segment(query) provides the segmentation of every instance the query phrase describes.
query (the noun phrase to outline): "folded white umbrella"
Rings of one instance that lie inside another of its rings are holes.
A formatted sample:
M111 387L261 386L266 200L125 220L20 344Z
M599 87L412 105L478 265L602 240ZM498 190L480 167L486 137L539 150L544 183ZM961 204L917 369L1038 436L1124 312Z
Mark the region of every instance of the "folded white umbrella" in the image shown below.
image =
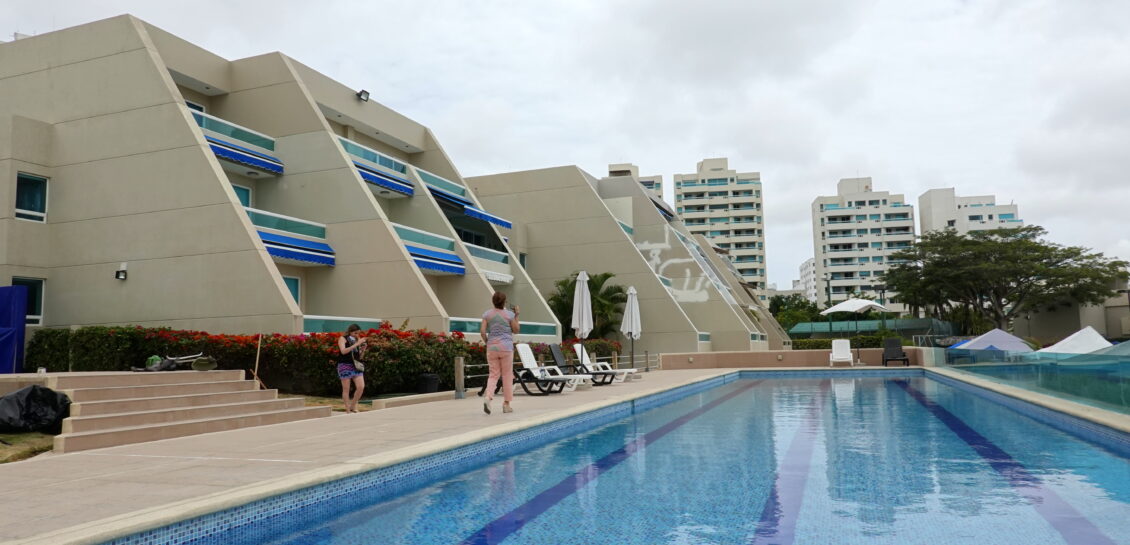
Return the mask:
M578 339L585 339L593 328L593 322L590 293L588 286L588 276L586 272L582 270L577 275L574 294L572 320L572 326Z
M621 327L621 333L631 340L631 367L635 367L636 364L634 356L634 341L638 339L641 335L642 331L637 292L633 285L628 287L627 294L627 300L625 305Z

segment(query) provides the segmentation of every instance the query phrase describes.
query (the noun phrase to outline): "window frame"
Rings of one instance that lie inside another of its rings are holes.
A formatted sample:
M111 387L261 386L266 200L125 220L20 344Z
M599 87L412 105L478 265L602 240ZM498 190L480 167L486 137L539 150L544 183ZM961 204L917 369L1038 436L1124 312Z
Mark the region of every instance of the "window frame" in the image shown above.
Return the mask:
M13 204L14 217L19 220L37 223L47 223L47 217L49 208L50 192L50 178L34 174L28 172L18 171L16 183L16 198ZM17 204L19 201L19 186L21 178L32 178L36 181L43 181L44 194L43 198L44 208L43 212L19 208ZM21 216L21 214L35 216L33 217L27 217Z
M289 293L296 304L301 306L302 282L302 278L297 276L285 275L285 274L280 276L282 277L284 284L287 288ZM287 283L287 280L294 280L296 289L292 291L290 288L290 284Z
M47 279L43 278L12 276L10 285L14 286L18 280L38 282L38 288L39 314L31 314L32 309L30 308L31 296L31 287L27 286L29 290L29 295L28 299L29 305L25 320L25 325L29 325L36 326L43 325L45 312L44 311Z

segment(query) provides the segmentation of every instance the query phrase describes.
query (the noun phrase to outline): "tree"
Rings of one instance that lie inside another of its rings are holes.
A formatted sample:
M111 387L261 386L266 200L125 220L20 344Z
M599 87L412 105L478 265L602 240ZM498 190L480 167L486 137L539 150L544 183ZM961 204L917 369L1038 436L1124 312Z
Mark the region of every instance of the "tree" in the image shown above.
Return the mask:
M913 308L924 308L934 317L970 315L970 327L981 319L1004 330L1016 316L1067 303L1098 304L1115 293L1114 284L1127 278L1127 262L1108 258L1083 247L1065 246L1042 240L1047 231L1037 225L1012 229L1001 229L960 234L951 229L927 233L912 247L893 254L890 259L896 263L883 276L889 290L897 292L902 301Z
M608 280L614 277L614 273L597 273L589 276L588 285L590 293L594 326L587 338L606 338L616 331L620 323L622 309L627 299L626 289L619 285L607 284ZM572 311L577 272L569 277L554 282L554 290L546 301L566 332L572 330Z
M787 331L798 323L807 322L824 321L824 317L819 314L819 309L815 303L809 301L800 294L791 294L787 296L778 295L771 297L769 301L769 311L783 328Z

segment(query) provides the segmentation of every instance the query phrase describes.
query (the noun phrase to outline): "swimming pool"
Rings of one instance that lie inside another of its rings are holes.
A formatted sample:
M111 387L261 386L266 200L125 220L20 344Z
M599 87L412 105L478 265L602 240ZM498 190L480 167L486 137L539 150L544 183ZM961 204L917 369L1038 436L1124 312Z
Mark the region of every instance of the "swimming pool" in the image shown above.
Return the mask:
M1071 358L1055 359L1049 358L1045 361L983 365L964 365L952 367L959 370L980 375L993 380L1108 410L1130 414L1130 358L1094 357L1083 355L1067 355Z
M623 414L606 414L610 422L561 439L436 480L405 482L396 487L355 485L345 496L196 539L192 543L305 545L382 544L549 544L717 544L856 543L1101 544L1130 543L1130 460L1126 443L1115 441L1101 448L967 391L928 378L918 373L805 373L806 379L757 373L640 402Z

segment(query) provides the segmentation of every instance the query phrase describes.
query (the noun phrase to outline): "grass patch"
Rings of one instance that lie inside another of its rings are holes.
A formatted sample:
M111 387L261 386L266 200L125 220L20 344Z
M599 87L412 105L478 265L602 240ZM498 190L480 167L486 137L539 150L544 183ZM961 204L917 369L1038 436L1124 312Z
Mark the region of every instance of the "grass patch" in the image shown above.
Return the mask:
M31 432L33 433L5 434L0 434L0 463L13 462L26 459L47 451L52 450L54 436L45 434Z

